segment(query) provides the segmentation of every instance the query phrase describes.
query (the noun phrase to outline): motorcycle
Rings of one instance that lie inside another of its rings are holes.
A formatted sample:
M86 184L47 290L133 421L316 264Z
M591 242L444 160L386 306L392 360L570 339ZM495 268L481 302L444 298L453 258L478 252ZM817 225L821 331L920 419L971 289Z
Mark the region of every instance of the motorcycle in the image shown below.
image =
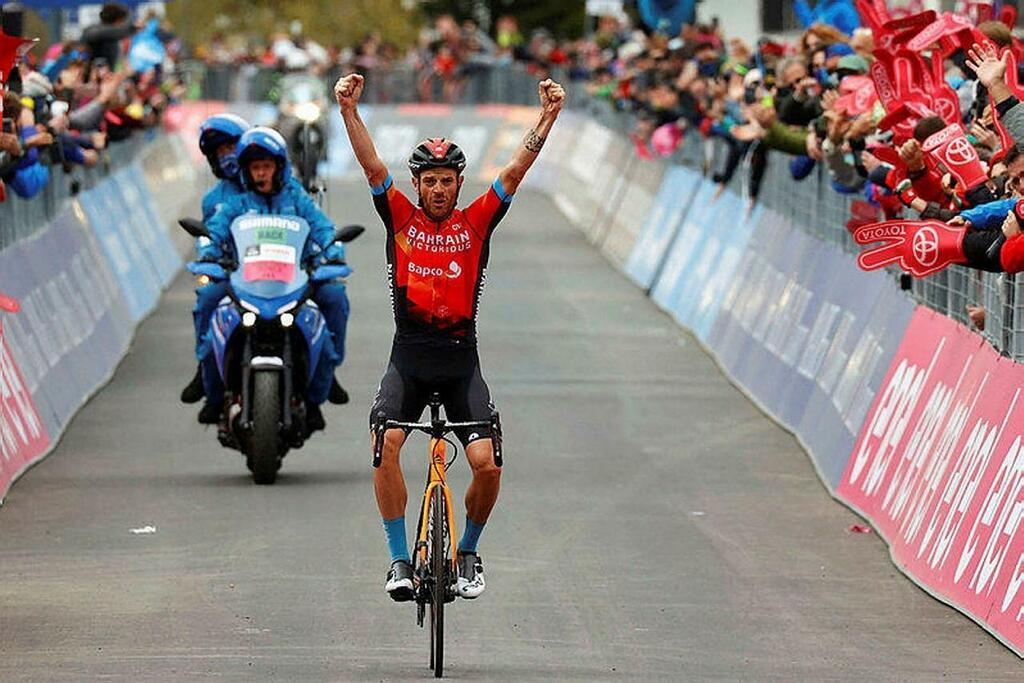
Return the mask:
M328 109L327 91L323 81L315 76L303 74L293 74L284 77L278 86L279 98L277 102L278 116L276 127L286 139L291 155L292 164L303 187L313 195L321 190L317 175L318 163L327 158L327 129L326 113Z
M310 299L316 284L348 276L352 270L344 263L302 264L303 250L310 233L308 222L297 216L246 214L235 219L230 228L235 253L217 262L193 261L186 268L202 280L227 281L227 295L217 307L211 322L210 334L217 370L225 387L224 410L217 433L221 446L242 451L256 484L273 484L284 457L291 448L301 448L310 435L306 427L306 389L314 374L329 334L322 314ZM193 237L210 237L205 225L194 219L181 219L178 224ZM335 241L351 242L366 230L362 226L349 225L336 230Z

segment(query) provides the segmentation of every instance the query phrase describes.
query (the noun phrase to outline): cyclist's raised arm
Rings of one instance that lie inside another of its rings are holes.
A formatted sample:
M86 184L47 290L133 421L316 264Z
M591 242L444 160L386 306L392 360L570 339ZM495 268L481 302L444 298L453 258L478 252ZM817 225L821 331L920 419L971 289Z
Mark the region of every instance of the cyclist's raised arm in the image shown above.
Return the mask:
M358 102L363 91L364 77L358 74L350 74L339 79L334 87L334 91L351 145L369 183L374 187L382 185L388 176L388 170L376 151L369 133L358 112Z
M512 159L500 173L499 179L506 194L510 195L514 193L539 154L544 143L557 118L565 99L565 91L562 86L550 79L539 82L538 92L542 110L537 124L527 133Z

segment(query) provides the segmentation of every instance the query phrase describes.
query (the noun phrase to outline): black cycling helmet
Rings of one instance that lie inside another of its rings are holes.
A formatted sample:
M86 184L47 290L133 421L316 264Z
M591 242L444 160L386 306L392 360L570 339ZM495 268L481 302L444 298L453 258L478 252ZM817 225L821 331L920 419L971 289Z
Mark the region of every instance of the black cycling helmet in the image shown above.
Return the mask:
M429 138L418 144L408 160L408 165L413 175L419 175L422 171L431 169L448 168L455 170L460 176L466 165L466 159L462 150L453 142L444 138Z

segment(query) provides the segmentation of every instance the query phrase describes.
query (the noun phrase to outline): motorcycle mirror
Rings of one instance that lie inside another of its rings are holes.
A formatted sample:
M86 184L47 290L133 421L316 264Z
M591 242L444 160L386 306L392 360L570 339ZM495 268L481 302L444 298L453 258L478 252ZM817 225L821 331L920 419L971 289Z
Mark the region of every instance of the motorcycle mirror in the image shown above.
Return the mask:
M343 243L347 243L352 241L361 235L365 230L364 226L358 225L347 225L337 230L335 234L334 241L339 241Z
M183 218L178 221L179 226L192 236L197 238L202 237L209 237L209 233L205 225L200 220L191 218Z

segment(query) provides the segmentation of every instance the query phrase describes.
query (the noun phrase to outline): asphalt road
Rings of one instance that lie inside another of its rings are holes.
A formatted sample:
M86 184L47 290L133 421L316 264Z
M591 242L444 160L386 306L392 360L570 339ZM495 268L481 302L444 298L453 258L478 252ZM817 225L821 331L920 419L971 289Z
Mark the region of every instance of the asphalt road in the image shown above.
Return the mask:
M475 603L454 603L448 619L448 676L457 680L753 679L854 680L1021 679L1022 662L966 618L927 596L893 569L877 536L847 532L859 519L830 499L799 446L728 383L705 353L601 258L543 197L523 192L496 236L480 325L484 369L506 424L507 460L501 500L480 544L488 573L488 592ZM190 279L180 277L140 333L112 382L78 414L55 453L16 484L0 514L0 681L21 680L413 680L427 677L427 633L416 628L412 606L392 604L381 589L388 558L374 502L365 424L368 407L386 362L392 328L383 265L383 240L367 193L361 186L334 184L329 203L339 221L364 221L372 229L350 249L352 315L344 379L354 403L326 409L329 430L287 458L277 486L252 486L240 455L223 450L176 396L191 374ZM415 440L403 456L414 497L425 470L425 444ZM469 471L462 461L451 472L460 491ZM131 533L150 524L156 533Z

